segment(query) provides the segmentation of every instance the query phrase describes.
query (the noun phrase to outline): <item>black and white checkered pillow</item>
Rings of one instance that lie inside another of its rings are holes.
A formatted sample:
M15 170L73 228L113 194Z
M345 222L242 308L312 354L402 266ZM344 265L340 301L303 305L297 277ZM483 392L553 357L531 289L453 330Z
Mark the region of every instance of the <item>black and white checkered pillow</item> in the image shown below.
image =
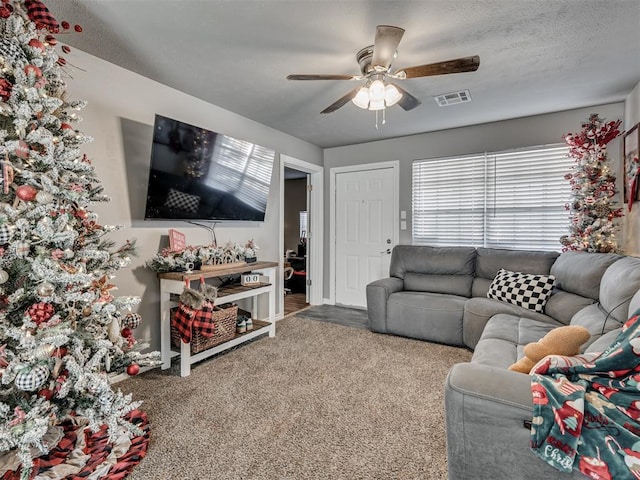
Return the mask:
M172 208L195 213L199 207L200 197L182 192L174 189L170 189L167 198L165 202L165 207Z
M504 269L500 269L490 285L487 297L511 303L539 313L543 313L545 304L551 295L555 280L554 275L543 275L529 274L509 271Z

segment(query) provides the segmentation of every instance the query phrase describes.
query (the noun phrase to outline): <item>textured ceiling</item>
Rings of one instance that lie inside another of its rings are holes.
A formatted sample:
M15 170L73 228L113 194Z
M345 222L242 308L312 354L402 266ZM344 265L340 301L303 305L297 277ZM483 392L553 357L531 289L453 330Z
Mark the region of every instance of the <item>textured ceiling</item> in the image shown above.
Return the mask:
M84 51L219 106L322 147L338 146L624 100L640 79L640 0L457 0L398 1L226 0L66 0L45 2L58 20L81 24L85 32L58 38ZM358 50L373 43L375 28L380 23L405 28L394 69L479 54L481 62L477 72L404 80L400 85L424 103L407 113L398 106L387 109L387 123L376 130L374 112L361 110L351 103L331 114L319 115L322 110L357 85L348 81L287 81L287 73L321 73L360 74L355 55ZM433 95L469 89L473 102L441 108L434 102Z

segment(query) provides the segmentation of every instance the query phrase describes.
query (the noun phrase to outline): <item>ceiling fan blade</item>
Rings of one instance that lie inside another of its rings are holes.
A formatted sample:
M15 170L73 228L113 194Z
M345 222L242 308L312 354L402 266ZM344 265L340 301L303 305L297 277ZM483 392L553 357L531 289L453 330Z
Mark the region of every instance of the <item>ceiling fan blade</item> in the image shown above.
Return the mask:
M360 87L357 87L336 101L328 107L323 110L321 114L331 113L335 111L345 105L354 98L356 94Z
M402 95L402 99L397 104L406 111L413 109L420 105L422 102L408 92L400 87L396 84L393 84Z
M448 74L477 71L480 63L480 59L477 55L440 62L411 67L402 69L406 75L406 78L412 78Z
M380 25L376 27L376 33L371 63L372 67L380 66L387 70L390 66L394 58L395 53L405 31L404 29L398 27L385 25Z
M292 74L285 77L289 80L358 80L362 78L359 76L350 75L330 74Z

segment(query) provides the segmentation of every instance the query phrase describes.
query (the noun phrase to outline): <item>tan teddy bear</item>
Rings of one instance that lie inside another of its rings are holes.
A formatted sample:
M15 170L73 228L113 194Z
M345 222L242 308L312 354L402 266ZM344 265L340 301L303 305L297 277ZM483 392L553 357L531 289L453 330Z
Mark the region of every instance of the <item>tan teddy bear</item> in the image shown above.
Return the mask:
M509 367L509 370L529 374L534 365L548 355L558 355L571 356L579 354L581 345L588 341L591 335L587 329L581 326L563 326L554 329L547 333L543 338L538 341L527 344L524 348L524 352L525 356Z

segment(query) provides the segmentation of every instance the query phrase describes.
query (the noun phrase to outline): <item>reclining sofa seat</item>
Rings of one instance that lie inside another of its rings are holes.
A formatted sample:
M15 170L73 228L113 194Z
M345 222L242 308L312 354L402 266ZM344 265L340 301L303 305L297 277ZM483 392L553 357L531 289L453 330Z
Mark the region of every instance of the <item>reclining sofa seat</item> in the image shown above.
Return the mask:
M488 319L496 313L506 313L524 315L554 324L559 323L549 316L486 297L490 284L500 268L527 273L547 275L558 256L558 252L532 251L521 251L505 249L465 247L442 247L399 245L393 249L390 266L390 277L372 282L367 287L367 304L370 327L374 332L387 333L452 345L474 348Z
M464 345L475 350L471 362L453 365L445 384L445 399L449 480L492 479L586 478L580 473L563 474L538 459L529 448L530 432L523 423L531 420L533 406L530 376L508 370L508 366L521 358L525 344L538 340L554 328L567 324L585 326L592 336L582 349L587 352L603 352L616 338L622 325L640 306L640 258L608 254L573 252L557 253L459 247L396 246L391 257L390 277L367 285L367 301L371 330L455 345ZM499 268L527 273L552 274L556 277L555 289L541 314L502 301L485 298L489 286Z
M498 314L490 319L475 349L471 362L454 365L448 375L445 384L445 402L449 480L509 478L514 479L552 479L585 478L582 474L575 472L568 474L559 472L536 457L530 449L530 432L523 423L532 419L533 404L530 375L509 371L507 367L523 356L523 348L527 343L537 341L555 327L547 323L507 314ZM640 258L618 257L604 272L599 285L598 302L580 309L573 316L568 324L585 326L592 334L591 340L583 346L583 352L602 352L615 340L623 323L640 308ZM592 273L603 267L596 259L605 254L575 254L579 261L586 261L579 268L564 270L566 275L579 274L588 258L595 256L591 266ZM575 288L592 289L590 284L571 282Z

